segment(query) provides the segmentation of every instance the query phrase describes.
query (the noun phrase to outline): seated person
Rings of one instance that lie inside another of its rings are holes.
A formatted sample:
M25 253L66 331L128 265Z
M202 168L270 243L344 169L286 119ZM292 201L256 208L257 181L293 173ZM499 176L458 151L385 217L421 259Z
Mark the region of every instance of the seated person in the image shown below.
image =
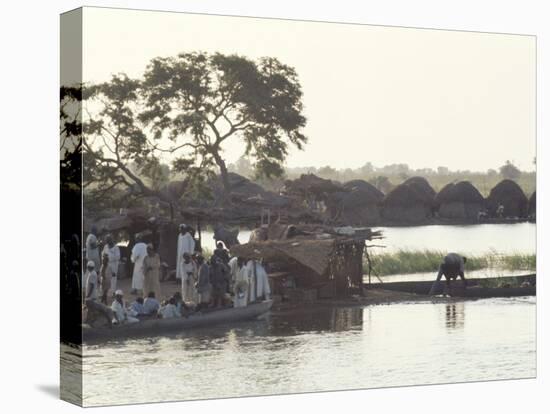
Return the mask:
M136 318L129 315L125 307L123 299L123 293L120 289L115 292L115 299L112 304L111 308L114 314L113 324L118 324L135 323L140 321Z
M173 318L177 318L181 317L181 315L178 311L176 306L176 302L174 298L172 296L165 305L160 308L159 312L159 316L160 316L164 319Z
M184 301L180 292L175 292L173 296L173 297L177 311L181 316L184 313L181 311L189 311L190 309Z
M135 301L131 304L130 309L132 316L137 316L144 315L144 301L142 297L137 297Z
M143 314L146 315L153 315L157 313L160 308L160 303L155 297L155 293L153 292L149 292L149 293L143 304Z

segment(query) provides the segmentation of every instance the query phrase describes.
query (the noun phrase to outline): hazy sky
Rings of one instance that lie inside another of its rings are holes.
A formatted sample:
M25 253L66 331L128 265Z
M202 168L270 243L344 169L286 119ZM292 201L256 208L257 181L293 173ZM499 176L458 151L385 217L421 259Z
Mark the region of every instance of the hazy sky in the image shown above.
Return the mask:
M307 121L305 132L310 140L304 151L292 150L287 161L288 166L317 166L330 165L337 168L355 168L370 162L377 166L394 163L407 163L413 168L446 166L452 169L486 170L500 166L508 159L523 169L532 170L535 153L535 68L536 48L535 37L341 24L196 15L176 13L87 8L84 12L84 81L93 82L108 80L113 73L124 72L131 76L141 76L150 58L200 50L210 52L235 53L250 57L273 56L296 69L304 92L304 110ZM224 148L226 157L230 163L242 154L244 146L232 143Z

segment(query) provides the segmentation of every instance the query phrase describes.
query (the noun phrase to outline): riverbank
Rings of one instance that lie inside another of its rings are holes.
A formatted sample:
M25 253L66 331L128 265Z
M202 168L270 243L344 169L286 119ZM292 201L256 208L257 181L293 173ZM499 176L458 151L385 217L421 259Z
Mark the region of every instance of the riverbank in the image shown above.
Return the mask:
M440 264L443 258L448 252L440 250L414 250L401 249L388 253L382 252L369 255L371 263L371 273L380 276L398 275L429 272L437 273ZM520 253L510 254L484 253L475 255L464 254L467 258L465 268L465 272L487 269L530 271L536 270L536 254L522 254ZM369 264L367 258L364 257L363 271L367 274L369 273Z

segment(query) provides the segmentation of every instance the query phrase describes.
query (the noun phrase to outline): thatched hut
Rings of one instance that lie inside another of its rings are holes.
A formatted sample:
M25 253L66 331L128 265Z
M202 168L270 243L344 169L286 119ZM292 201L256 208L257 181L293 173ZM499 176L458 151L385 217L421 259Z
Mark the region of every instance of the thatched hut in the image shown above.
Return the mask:
M365 226L366 225L374 225L380 222L381 218L381 210L380 205L385 195L368 182L361 180L354 180L344 184L344 188L348 190L343 192L333 193L327 201L327 205L328 215L331 221L347 225Z
M399 185L389 192L382 201L382 217L387 220L394 222L409 224L418 223L422 222L432 216L433 199L427 198L425 193L420 192L415 186L403 184Z
M436 195L436 192L431 186L426 178L418 176L416 176L408 179L403 182L403 184L411 187L415 189L418 193L422 195L426 201L433 202Z
M455 184L451 183L445 186L435 197L435 204L440 217L452 219L477 219L480 213L484 208L484 198L476 188L469 181L462 181Z
M368 229L348 235L342 235L327 228L316 228L305 226L290 226L286 229L282 226L275 225L266 229L266 233L271 236L264 240L231 247L231 254L249 259L262 260L269 264L269 276L275 292L282 294L288 293L285 287L289 283L282 283L280 279L292 280L292 290L298 289L316 292L314 297L347 296L354 292L360 292L363 279L363 253L366 240L378 236Z
M511 180L505 179L499 183L491 190L487 200L487 205L488 211L491 216L495 216L499 215L499 206L503 206L502 217L515 217L522 218L527 217L529 202L523 191L517 183Z
M285 181L285 185L283 191L284 194L291 197L300 204L315 211L323 211L326 206L326 202L330 195L344 190L343 186L336 182L326 179L324 179L313 174L302 174L298 179Z
M528 211L529 217L536 217L536 191L534 191L531 196L530 195L529 202Z

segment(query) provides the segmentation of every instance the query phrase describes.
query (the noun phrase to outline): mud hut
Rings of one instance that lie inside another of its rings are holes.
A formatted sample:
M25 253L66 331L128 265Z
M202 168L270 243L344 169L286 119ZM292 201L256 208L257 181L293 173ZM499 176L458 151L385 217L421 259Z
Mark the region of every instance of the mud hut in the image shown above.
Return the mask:
M435 197L435 204L440 217L451 219L469 219L476 220L479 214L484 208L484 198L476 188L469 181L462 181L455 184L451 183L445 186Z
M502 216L511 218L515 217L520 218L525 218L528 212L529 202L523 191L517 183L509 179L505 179L499 183L491 190L487 200L487 206L489 214L494 217L499 215L498 210L499 206L503 206Z
M382 217L386 220L397 223L410 224L420 223L432 216L433 203L433 199L428 197L414 186L403 183L395 188L386 195L381 204L382 208Z
M344 188L349 191L333 193L327 200L327 211L330 221L345 225L359 226L372 225L378 224L381 219L381 210L380 205L385 195L368 182L361 180L354 180L344 184Z

